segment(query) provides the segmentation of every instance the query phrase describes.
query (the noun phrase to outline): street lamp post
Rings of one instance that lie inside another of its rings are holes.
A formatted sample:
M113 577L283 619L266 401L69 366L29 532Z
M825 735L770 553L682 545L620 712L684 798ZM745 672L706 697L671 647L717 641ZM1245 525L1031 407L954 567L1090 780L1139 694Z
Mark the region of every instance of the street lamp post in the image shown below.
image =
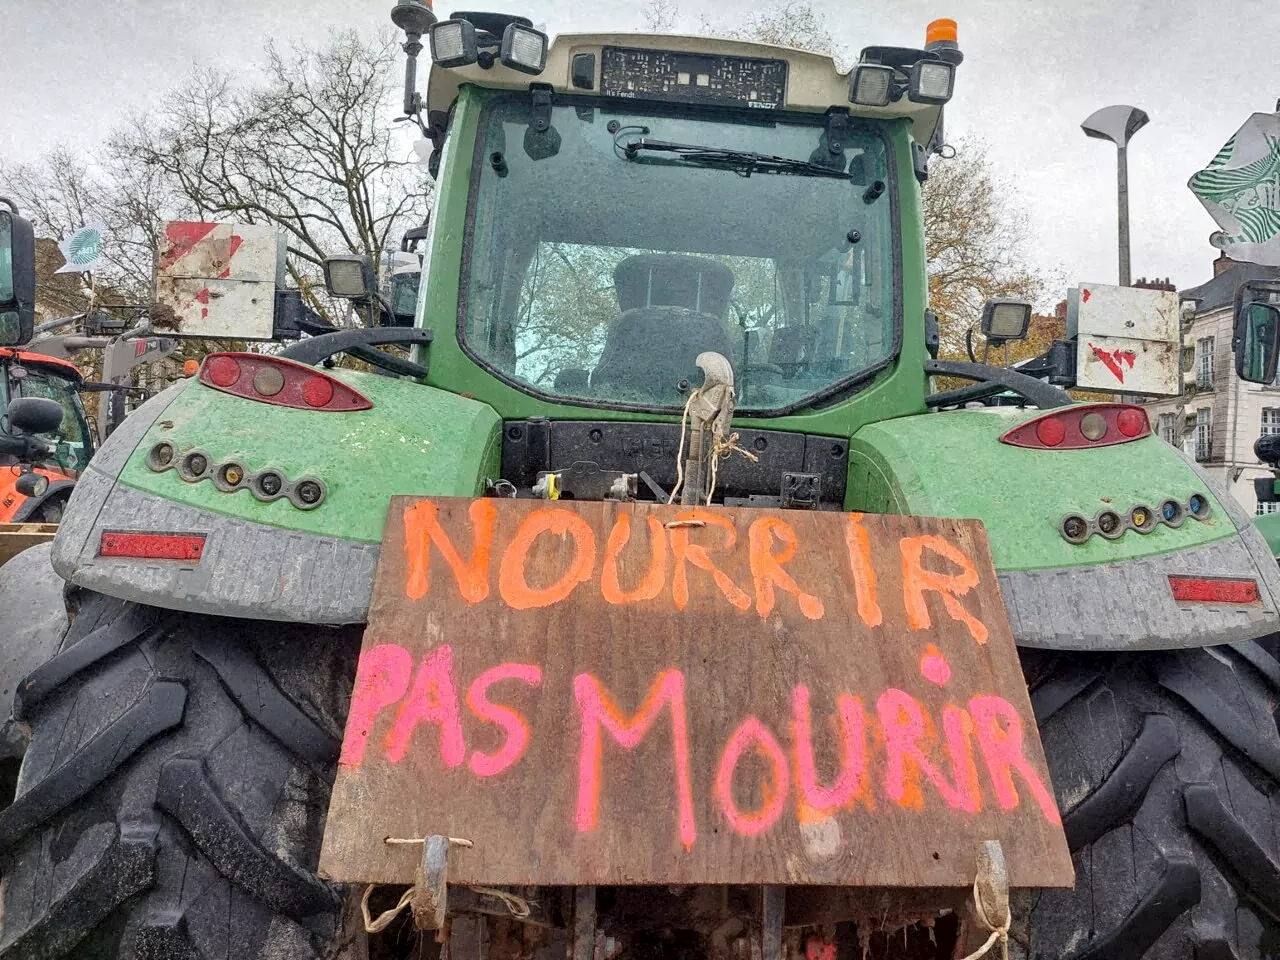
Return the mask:
M1128 198L1127 149L1128 142L1137 131L1147 124L1149 116L1139 108L1126 105L1115 105L1103 108L1090 115L1081 125L1086 135L1092 138L1109 140L1116 145L1117 151L1119 284L1128 287L1131 281Z

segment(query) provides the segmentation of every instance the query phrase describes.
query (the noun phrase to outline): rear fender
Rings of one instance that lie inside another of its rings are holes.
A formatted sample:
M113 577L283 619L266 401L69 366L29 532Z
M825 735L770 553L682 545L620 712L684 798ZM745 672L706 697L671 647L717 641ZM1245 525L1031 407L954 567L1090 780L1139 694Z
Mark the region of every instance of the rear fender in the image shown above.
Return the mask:
M155 398L128 418L94 457L68 505L54 548L54 566L72 583L126 600L195 613L328 624L364 622L390 497L399 494L471 497L484 492L487 478L497 478L502 423L489 406L419 383L340 369L328 371L370 399L371 409L336 413L272 406L217 391L197 381L185 381L180 392ZM247 478L273 469L291 483L313 477L324 484L325 498L313 509L305 509L286 497L261 500L244 484L231 490L211 479L185 479L172 465L158 468L149 454L163 446L173 449L174 464L196 451L206 458L213 474L229 463L239 464ZM101 557L102 535L113 531L194 535L205 538L198 561Z
M1015 638L1023 646L1070 650L1117 650L1197 647L1257 638L1280 630L1280 575L1267 545L1240 506L1179 451L1155 437L1086 450L1033 450L1000 443L1002 433L1040 413L997 408L928 414L877 423L861 429L850 442L850 475L846 504L850 509L979 519L984 522ZM1210 500L1207 520L1185 519L1177 528L1159 523L1150 534L1129 530L1113 541L1095 534L1082 544L1069 543L1060 532L1063 516L1074 513L1090 519L1107 509L1125 516L1137 505L1156 509L1168 498L1185 504L1193 492ZM1259 600L1251 604L1188 604L1174 601L1169 575L1212 576L1253 579L1258 584Z

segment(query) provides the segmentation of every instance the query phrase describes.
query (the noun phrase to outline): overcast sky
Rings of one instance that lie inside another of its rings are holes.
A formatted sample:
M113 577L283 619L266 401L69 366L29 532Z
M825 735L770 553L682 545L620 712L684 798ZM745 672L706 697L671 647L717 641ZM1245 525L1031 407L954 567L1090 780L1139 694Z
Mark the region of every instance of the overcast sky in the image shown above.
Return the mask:
M1069 281L1116 282L1115 150L1109 143L1086 139L1078 125L1092 110L1114 103L1135 104L1152 117L1129 149L1134 276L1169 276L1183 289L1208 279L1215 254L1206 241L1215 226L1185 185L1253 111L1272 112L1280 95L1280 0L1058 0L813 0L839 42L854 51L868 44L921 46L927 21L943 15L957 19L965 59L948 113L948 134L982 136L997 169L1013 187L1034 228L1031 258ZM264 39L322 41L329 27L373 28L388 22L389 0L0 0L0 158L29 161L60 141L90 152L129 107L143 106L201 62L241 70L258 59ZM552 32L642 29L641 0L525 0L523 6L478 3L473 6L525 14ZM739 0L681 0L682 20L730 23L759 7Z

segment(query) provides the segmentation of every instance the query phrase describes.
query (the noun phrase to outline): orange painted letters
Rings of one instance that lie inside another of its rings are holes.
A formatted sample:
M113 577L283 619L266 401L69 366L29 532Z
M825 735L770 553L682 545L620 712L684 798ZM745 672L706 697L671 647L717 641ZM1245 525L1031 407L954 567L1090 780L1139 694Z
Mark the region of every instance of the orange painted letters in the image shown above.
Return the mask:
M454 574L461 595L471 605L485 599L489 592L489 564L496 519L496 508L490 499L475 499L469 509L473 533L472 555L469 561L463 561L448 535L439 525L437 504L429 500L417 501L404 511L405 550L407 563L406 594L412 600L420 600L429 592L430 545L434 543Z
M927 629L932 625L924 597L925 592L933 591L939 594L948 613L954 620L965 624L974 640L980 644L986 644L989 629L983 623L966 610L957 598L965 595L980 582L974 562L952 543L936 534L901 538L900 545L902 560L904 597L909 625L915 630ZM926 548L961 568L960 574L946 574L924 569L922 562L923 553Z
M775 603L775 587L796 597L800 611L810 620L822 619L825 607L820 599L801 590L792 577L783 569L783 565L794 557L797 547L797 537L792 527L780 518L766 516L755 520L750 527L748 536L750 564L755 585L757 614L764 620L771 614ZM774 537L784 545L778 554L771 553Z
M687 563L711 574L716 584L733 606L742 611L750 609L752 599L712 562L705 547L690 542L690 527L675 527L670 530L670 540L676 563L672 589L673 601L677 611L683 611L688 604L689 596L687 577ZM731 550L736 542L736 534L733 522L725 516L708 511L692 510L678 514L677 520L702 520L708 529L713 526L719 527L725 531L724 551Z
M846 541L855 590L859 617L867 627L879 626L883 619L877 596L877 578L871 555L870 535L862 523L863 515L859 513L850 513L846 530Z
M499 572L499 590L505 602L513 608L520 610L549 606L567 598L580 583L591 579L596 555L594 532L586 520L568 509L545 508L532 511L524 518L503 555ZM564 537L567 533L575 543L573 559L560 578L547 587L533 588L528 585L525 567L529 550L536 539L544 533Z
M618 605L654 599L660 594L665 584L667 571L667 554L665 529L659 519L652 515L647 518L650 547L650 562L644 577L632 591L624 592L619 585L618 566L619 556L629 541L631 532L631 515L620 511L607 542L601 582L602 595L608 603Z

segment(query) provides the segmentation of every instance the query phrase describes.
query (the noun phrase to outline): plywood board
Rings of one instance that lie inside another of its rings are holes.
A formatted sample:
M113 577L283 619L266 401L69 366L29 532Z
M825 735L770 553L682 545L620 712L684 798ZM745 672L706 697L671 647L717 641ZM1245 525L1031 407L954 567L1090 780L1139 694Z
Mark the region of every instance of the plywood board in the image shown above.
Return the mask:
M814 512L491 499L393 499L322 852L321 872L343 882L411 883L420 848L383 842L441 834L473 841L451 856L449 880L467 884L804 884L956 889L972 884L980 841L1002 842L1015 887L1070 886L1072 871L1029 701L980 522Z

